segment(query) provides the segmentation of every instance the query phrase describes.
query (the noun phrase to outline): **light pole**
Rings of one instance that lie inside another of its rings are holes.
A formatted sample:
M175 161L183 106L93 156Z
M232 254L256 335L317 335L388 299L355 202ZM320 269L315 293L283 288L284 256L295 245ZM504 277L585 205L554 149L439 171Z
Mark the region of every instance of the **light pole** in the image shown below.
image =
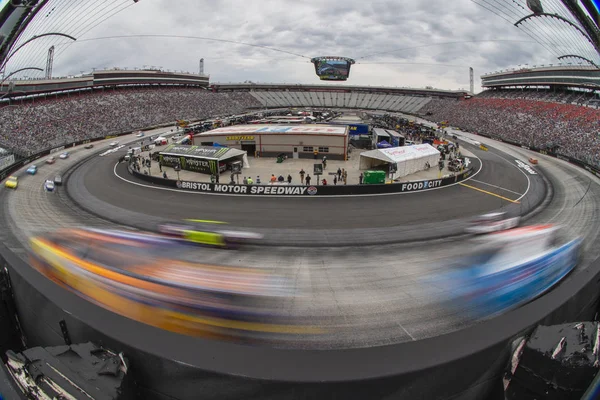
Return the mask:
M8 62L18 51L31 42L40 38L48 36L60 36L68 38L74 41L77 39L69 35L55 32L51 32L49 33L45 33L40 35L36 35L26 41L20 45L14 50L3 60L1 66L0 64L0 69L4 68L7 64Z

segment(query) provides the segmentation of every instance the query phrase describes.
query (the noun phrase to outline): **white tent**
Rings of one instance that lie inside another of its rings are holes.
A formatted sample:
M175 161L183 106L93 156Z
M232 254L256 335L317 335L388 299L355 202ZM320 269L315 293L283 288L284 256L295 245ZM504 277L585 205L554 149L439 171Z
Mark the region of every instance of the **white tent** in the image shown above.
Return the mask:
M397 163L398 170L394 175L397 177L403 177L425 169L426 162L432 167L436 167L440 158L440 152L429 144L421 144L419 145L387 148L368 151L360 154L360 169L365 170L380 167L387 167L388 164Z

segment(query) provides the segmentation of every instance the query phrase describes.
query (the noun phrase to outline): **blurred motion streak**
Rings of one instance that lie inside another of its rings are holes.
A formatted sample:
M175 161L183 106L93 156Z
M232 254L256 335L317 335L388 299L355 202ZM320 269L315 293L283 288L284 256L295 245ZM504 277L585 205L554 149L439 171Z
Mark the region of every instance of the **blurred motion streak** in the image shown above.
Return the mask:
M537 225L518 228L482 236L474 241L477 245L471 253L449 264L442 273L424 278L427 287L432 293L436 292L438 300L459 315L477 319L489 318L524 304L545 293L567 276L577 265L580 255L582 239L563 240L560 236L560 228L552 225Z
M43 274L65 288L106 309L140 322L177 333L256 344L289 340L291 335L318 335L326 333L324 329L305 323L303 317L289 315L283 306L285 301L299 298L285 278L265 269L208 265L183 259L181 255L191 251L179 241L158 235L124 231L83 229L67 229L31 238L31 264ZM198 258L199 250L195 248L194 253Z
M224 222L192 219L188 219L182 222L160 224L157 229L161 234L182 240L191 243L220 248L236 249L245 244L255 244L263 238L263 235L251 232L221 228L219 225L225 224Z

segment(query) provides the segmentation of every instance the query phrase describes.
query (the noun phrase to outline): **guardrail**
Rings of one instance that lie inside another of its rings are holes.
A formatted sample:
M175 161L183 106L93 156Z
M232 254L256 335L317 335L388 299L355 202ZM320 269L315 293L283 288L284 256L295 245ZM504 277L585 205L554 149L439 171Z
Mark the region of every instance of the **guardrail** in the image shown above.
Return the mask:
M161 177L144 174L136 171L129 165L127 169L130 174L140 179L153 184L188 191L203 193L238 195L277 196L330 196L388 194L414 192L438 188L463 181L473 174L474 168L469 168L455 176L438 179L386 184L340 185L314 185L310 186L288 185L253 185L206 183L190 181L167 179Z
M557 153L545 150L535 147L531 146L527 146L519 143L497 137L491 136L484 134L478 133L477 135L492 139L528 150L536 152L543 155L547 155L561 160L566 161L579 167L584 169L600 178L600 168L596 167L585 162L569 156L565 156Z
M19 313L19 319L30 346L54 346L64 344L59 322L63 319L72 343L93 341L126 355L131 362L129 371L139 386L140 398L156 398L199 399L206 398L235 399L274 394L280 399L316 398L375 399L392 397L396 399L447 399L502 398L502 379L511 356L513 342L533 330L538 323L553 324L590 319L595 315L600 289L600 260L544 296L516 310L471 327L437 337L381 347L341 350L301 351L238 345L170 333L125 318L85 301L43 277L0 243L0 267L8 268Z

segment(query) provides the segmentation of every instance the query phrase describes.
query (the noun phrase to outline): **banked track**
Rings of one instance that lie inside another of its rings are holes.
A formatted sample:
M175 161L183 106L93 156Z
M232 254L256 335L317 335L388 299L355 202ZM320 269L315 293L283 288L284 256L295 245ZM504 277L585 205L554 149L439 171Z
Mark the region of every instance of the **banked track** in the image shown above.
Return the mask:
M381 246L321 248L257 247L235 252L205 249L201 250L203 262L221 265L248 266L260 266L278 270L295 282L297 293L306 297L305 301L289 304L289 313L304 314L306 306L313 315L326 318L342 315L352 324L361 327L345 337L338 337L334 347L364 347L422 339L452 331L469 323L439 307L436 298L424 293L421 279L443 268L447 259L463 254L466 245L463 238L408 244L388 244ZM30 235L62 227L85 226L108 227L112 224L79 208L68 199L63 187L53 194L43 192L42 184L45 179L51 177L90 155L90 151L79 151L72 154L68 164L59 159L54 165L43 165L36 176L29 176L21 181L19 190L10 194L4 204L4 214L14 236L5 238L10 247L23 255ZM586 260L591 261L600 256L600 249L592 245L599 234L598 209L595 199L600 195L600 187L590 173L553 158L551 162L542 162L542 166L553 185L555 192L551 204L529 222L538 223L552 222L564 225L570 235L580 235L586 238ZM506 153L525 160L529 157L526 151L497 143L490 143ZM430 219L435 220L438 216L433 212ZM437 214L445 213L438 208ZM444 188L438 192L443 196ZM390 204L395 200L389 196Z
M447 240L420 244L386 245L384 252L381 247L316 249L280 248L253 248L246 252L205 251L202 259L207 262L237 265L258 265L276 268L295 279L299 293L308 294L306 302L288 305L290 312L296 312L295 307L309 307L311 313L325 317L341 314L358 327L351 336L341 337L332 347L363 347L418 340L465 328L475 321L465 321L436 306L435 298L427 297L419 290L419 278L425 274L432 273L442 266L445 259L461 253L465 243L460 240ZM42 181L65 166L58 161L54 166L44 166L37 175L23 180L21 190L10 194L2 193L3 217L10 231L3 233L5 243L19 254L25 256L26 239L30 234L56 227L76 226L80 225L107 226L106 221L89 215L70 204L60 191L53 195L42 192ZM546 174L554 186L554 196L547 208L529 222L550 222L564 224L570 233L586 236L585 257L577 272L583 271L600 254L600 249L594 245L600 233L596 199L600 194L599 182L588 173L562 161L537 155ZM521 159L527 159L529 152L489 140L489 144ZM242 371L238 365L235 373L253 376L252 368ZM86 156L82 153L73 153L71 163ZM299 346L311 346L308 341ZM476 138L486 144L486 139Z

